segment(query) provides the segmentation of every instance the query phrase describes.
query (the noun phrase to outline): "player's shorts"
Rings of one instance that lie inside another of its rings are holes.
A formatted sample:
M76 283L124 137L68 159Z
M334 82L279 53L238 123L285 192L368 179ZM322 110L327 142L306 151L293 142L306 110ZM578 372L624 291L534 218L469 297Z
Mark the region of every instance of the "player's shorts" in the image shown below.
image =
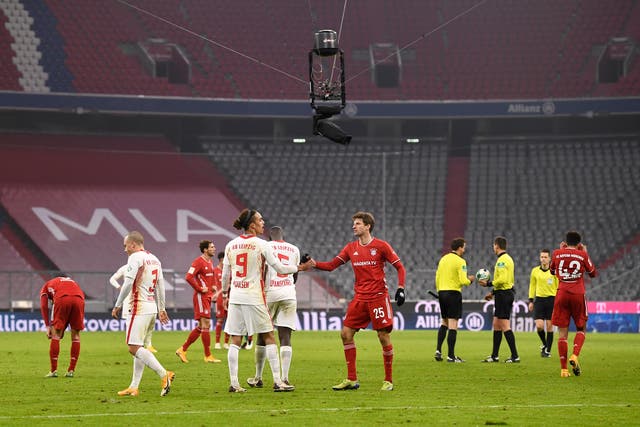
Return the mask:
M495 302L494 307L494 317L497 317L499 319L510 319L511 314L515 297L515 293L512 288L505 290L494 290L494 298Z
M444 290L438 292L438 298L440 306L441 316L444 319L460 319L462 316L462 293L458 291L450 290Z
M384 330L391 333L393 326L393 311L391 307L389 295L382 295L374 300L366 301L362 301L355 297L348 306L345 318L343 324L348 327L357 330L366 328L371 322L373 330Z
M216 318L219 319L225 319L227 316L227 310L224 304L224 297L222 296L222 292L220 292L216 300Z
M203 294L199 292L195 292L193 297L194 315L195 320L199 320L201 318L211 318L211 296L208 294Z
M266 305L256 305L234 304L229 304L228 314L224 329L224 332L229 335L236 336L253 335L257 333L265 333L273 331L273 324Z
M585 328L588 318L587 303L585 294L575 294L559 289L556 295L552 318L552 324L558 327L565 328L569 327L571 317L574 321L576 328Z
M56 330L65 330L69 326L74 330L84 330L84 298L77 296L63 296L56 299L53 305L53 317L51 324Z
M555 296L550 296L548 297L536 297L534 301L534 319L542 319L547 320L551 319L553 311Z
M155 327L155 323L157 314L137 314L131 315L126 319L126 341L128 345L136 345L143 346L145 342L145 338Z
M295 331L296 327L297 317L296 313L297 309L297 301L292 299L277 301L268 303L268 309L273 320L273 324L277 327L285 327Z

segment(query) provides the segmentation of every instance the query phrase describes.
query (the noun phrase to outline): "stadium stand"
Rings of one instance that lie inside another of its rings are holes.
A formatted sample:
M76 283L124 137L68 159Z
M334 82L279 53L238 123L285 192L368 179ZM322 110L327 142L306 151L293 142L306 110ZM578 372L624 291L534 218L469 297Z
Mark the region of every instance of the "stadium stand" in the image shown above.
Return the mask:
M0 201L4 209L61 271L102 272L102 275L86 276L82 284L91 299L111 304L108 276L127 260L121 245L122 236L132 229L140 229L147 236L146 247L158 255L165 269L174 271L180 279L197 253L197 241L211 237L220 249L237 234L230 226L239 211L238 202L225 188L224 181L206 159L180 155L161 137L3 134L0 174ZM175 303L190 306L192 293L185 286L181 295L174 295ZM30 159L27 168L24 159Z
M559 141L548 138L493 140L478 140L471 147L471 165L468 195L467 238L471 244L467 256L472 270L484 267L492 269L494 258L491 246L495 235L504 235L509 240L509 251L514 258L517 268L518 297L525 298L528 291L528 275L531 267L536 266L539 250L544 247L555 249L567 230L576 229L581 232L596 265L602 264L619 248L624 247L636 238L640 221L640 198L637 193L640 176L634 165L640 160L639 141L637 136L623 137L588 137ZM629 295L620 288L598 286L596 278L593 293L590 298L606 298L612 294ZM606 273L610 278L619 274L622 267L617 267ZM472 295L481 296L482 290L476 289Z
M413 298L426 297L426 290L433 288L433 260L438 258L443 237L443 220L447 146L444 140L423 141L419 144L377 143L358 147L358 143L351 143L349 149L320 142L303 144L243 142L211 142L204 139L203 143L217 169L226 176L232 189L249 205L262 210L270 224L279 224L285 226L289 239L318 260L331 260L351 238L351 215L359 210L370 210L376 218L375 235L389 241L400 255L407 268ZM344 267L323 277L343 295L351 296L353 291L352 269ZM395 276L391 273L390 283L395 283ZM248 172L238 175L240 169Z
M29 76L6 75L0 83L0 90L21 90L16 79L22 79L24 90L143 95L186 96L252 99L305 99L307 95L308 64L307 59L314 31L341 26L340 44L345 52L349 100L473 99L529 99L598 96L636 95L640 93L640 61L631 59L627 73L614 83L597 83L596 74L598 57L612 37L628 37L637 44L640 25L640 4L632 0L619 0L614 5L597 0L586 0L575 3L549 0L531 1L492 1L481 4L475 0L444 2L404 1L402 5L382 0L350 3L341 23L343 1L267 3L261 0L216 2L216 7L203 0L189 2L141 0L130 7L118 2L54 1L40 2L8 2L12 15L4 27L20 26L19 39L1 54L25 64ZM186 84L171 84L166 77L152 77L136 56L137 44L151 39L179 44L191 62L191 82ZM370 46L377 43L392 43L402 48L401 82L398 87L385 88L375 85L370 62ZM29 59L23 59L22 45L29 46Z
M21 87L19 83L20 74L12 60L15 54L12 48L14 41L14 39L6 26L8 22L5 14L0 7L0 90L21 90Z

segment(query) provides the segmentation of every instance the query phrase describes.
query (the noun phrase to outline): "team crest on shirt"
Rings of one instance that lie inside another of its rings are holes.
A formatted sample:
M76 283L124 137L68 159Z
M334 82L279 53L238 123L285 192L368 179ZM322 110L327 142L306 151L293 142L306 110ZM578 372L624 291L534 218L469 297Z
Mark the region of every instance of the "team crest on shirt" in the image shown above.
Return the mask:
M377 249L373 248L370 251L370 255L373 256L375 256L377 253Z

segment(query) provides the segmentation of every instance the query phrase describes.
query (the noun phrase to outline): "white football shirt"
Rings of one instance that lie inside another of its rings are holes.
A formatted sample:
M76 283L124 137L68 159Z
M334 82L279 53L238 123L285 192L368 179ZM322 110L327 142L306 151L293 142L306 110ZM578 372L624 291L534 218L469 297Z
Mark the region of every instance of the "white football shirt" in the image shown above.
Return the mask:
M125 298L130 294L130 312L126 315L139 314L157 314L159 310L164 312L165 308L165 295L163 274L161 264L157 257L145 250L132 253L129 257L123 285L115 306L121 306ZM122 309L129 311L129 306Z
M293 274L280 274L271 267L267 267L266 284L266 299L267 303L286 300L296 299L296 294ZM297 266L300 261L300 253L299 248L292 244L284 241L272 241L267 243L269 244L277 258L285 265L292 265Z
M225 248L225 257L223 263L223 289L229 290L229 304L263 305L266 303L264 295L264 270L266 264L272 267L280 274L291 274L297 272L297 265L283 265L278 259L269 245L266 241L253 235L241 235L228 243Z

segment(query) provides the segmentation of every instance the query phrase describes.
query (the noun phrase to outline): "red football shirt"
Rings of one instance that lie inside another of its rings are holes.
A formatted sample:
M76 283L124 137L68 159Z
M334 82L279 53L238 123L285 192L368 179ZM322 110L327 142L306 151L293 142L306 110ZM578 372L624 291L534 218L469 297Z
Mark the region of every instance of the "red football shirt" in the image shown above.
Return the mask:
M316 269L331 271L341 265L351 261L355 278L354 290L356 298L363 300L372 299L388 291L384 272L385 262L388 262L398 270L398 285L404 288L405 276L405 270L398 256L389 244L385 241L375 238L370 243L363 245L357 240L347 244L333 261L327 262L317 262Z
M595 268L586 251L571 247L560 249L555 249L552 255L550 270L559 279L559 290L564 290L570 293L577 294L585 294L584 275L586 273L591 277L595 277L597 273Z
M205 260L203 256L200 256L194 260L185 277L185 280L193 287L196 292L201 292L203 285L207 287L208 291L205 293L209 296L213 296L215 280L216 279L212 260Z
M56 303L57 299L63 296L81 296L84 300L84 294L79 285L75 281L68 277L57 277L45 283L41 290L40 295L47 295L48 299L53 300L54 304Z

